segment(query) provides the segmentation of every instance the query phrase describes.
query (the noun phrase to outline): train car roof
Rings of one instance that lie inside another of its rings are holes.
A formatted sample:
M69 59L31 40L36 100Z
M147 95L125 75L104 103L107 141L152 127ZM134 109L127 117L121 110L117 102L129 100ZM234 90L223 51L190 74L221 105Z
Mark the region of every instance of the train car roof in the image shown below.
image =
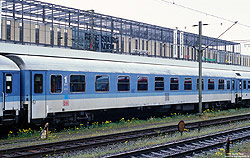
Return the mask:
M0 55L0 70L14 70L19 71L20 70L18 66L12 61L9 59L5 57Z
M78 50L59 48L53 48L37 46L33 46L21 45L5 43L0 43L0 52L4 54L4 53L8 54L33 55L37 56L58 57L80 59L92 60L107 61L121 62L132 63L136 63L161 65L176 66L185 68L187 67L198 68L198 62L192 61L180 60L161 58L156 58L143 56L127 55L116 54L108 53L95 52L83 50ZM250 68L249 67L241 66L229 65L225 65L214 63L203 63L203 68L209 69L235 71L234 78L235 76L237 77L236 73L239 72L246 75L248 73L242 73L245 72L250 72ZM244 75L240 76L244 78Z
M86 72L91 72L108 73L112 72L113 73L123 73L146 74L179 75L194 76L198 76L198 69L193 67L182 67L178 66L160 65L153 64L137 63L118 62L112 61L89 60L83 59L58 58L52 57L31 56L21 55L9 55L8 57L17 63L22 70L42 70L49 71L47 70L58 71L63 71ZM224 77L235 77L235 72L227 70L220 71L222 70L210 69L203 69L203 76Z

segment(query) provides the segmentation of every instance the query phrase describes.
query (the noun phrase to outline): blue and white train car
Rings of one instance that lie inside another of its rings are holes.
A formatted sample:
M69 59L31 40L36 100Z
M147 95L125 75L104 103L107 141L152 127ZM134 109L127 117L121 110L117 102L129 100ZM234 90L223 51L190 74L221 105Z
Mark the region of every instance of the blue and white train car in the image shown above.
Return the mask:
M7 58L0 55L0 106L0 124L3 125L15 124L18 120L20 108L20 70L19 68L14 62Z
M113 60L106 58L98 59L55 57L17 55L10 55L9 58L17 64L21 70L21 103L22 107L27 107L28 122L40 122L47 119L56 123L67 123L78 122L86 119L91 120L94 116L101 115L102 112L111 111L115 113L117 109L122 109L122 113L129 109L133 111L140 110L144 110L160 112L168 111L170 109L177 111L184 111L195 110L198 102L198 75L198 69L194 66L190 65L182 66L165 64L136 62ZM203 69L203 101L206 106L227 105L238 101L250 99L250 73L242 70L237 70L233 71L225 65L217 65L216 68L205 66ZM124 57L119 55L116 57Z

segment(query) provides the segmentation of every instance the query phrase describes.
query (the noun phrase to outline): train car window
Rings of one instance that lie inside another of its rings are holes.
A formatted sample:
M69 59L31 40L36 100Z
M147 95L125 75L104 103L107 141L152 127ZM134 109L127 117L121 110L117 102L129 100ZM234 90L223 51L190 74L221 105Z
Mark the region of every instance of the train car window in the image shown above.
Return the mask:
M70 92L85 92L85 76L83 75L71 75L70 78Z
M244 80L243 83L243 89L246 89L246 80Z
M250 91L250 81L248 81L248 88Z
M164 91L164 77L155 77L155 91Z
M177 78L170 78L170 90L179 90L179 79Z
M219 79L218 82L218 89L220 90L224 90L224 79Z
M192 90L192 78L185 78L184 81L184 90Z
M227 90L230 90L230 80L227 80Z
M51 93L61 93L62 91L62 76L60 75L51 75Z
M7 74L6 77L6 93L8 94L12 93L12 75L11 74Z
M232 80L232 90L236 89L235 88L235 82L236 81Z
M214 90L215 84L215 80L213 79L208 79L208 90Z
M147 91L148 89L148 77L146 77L138 76L137 79L137 90L140 91Z
M197 84L196 87L197 85L197 90L199 90L199 79L197 79ZM204 90L204 79L202 79L202 90Z
M118 76L118 80L117 85L118 83L117 87L118 85L118 91L129 91L130 89L130 77L128 76Z
M98 75L100 76L96 76L95 85L95 89L98 93L98 91L103 92L109 91L109 76L105 75Z
M34 93L43 93L43 75L41 74L35 74L34 77Z

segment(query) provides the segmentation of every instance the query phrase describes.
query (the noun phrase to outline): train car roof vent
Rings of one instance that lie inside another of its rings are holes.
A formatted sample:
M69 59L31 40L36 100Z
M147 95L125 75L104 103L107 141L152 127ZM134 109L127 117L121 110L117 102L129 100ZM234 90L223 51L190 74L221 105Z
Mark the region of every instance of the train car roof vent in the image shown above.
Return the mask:
M241 76L241 74L240 73L236 73L237 76Z

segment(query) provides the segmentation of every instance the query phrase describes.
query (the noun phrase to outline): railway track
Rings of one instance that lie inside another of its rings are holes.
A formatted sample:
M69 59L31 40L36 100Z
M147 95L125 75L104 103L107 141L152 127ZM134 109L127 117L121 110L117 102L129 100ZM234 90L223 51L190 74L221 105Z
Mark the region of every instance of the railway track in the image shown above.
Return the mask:
M158 136L160 134L175 132L177 131L177 125L170 125L168 126L139 130L128 132L114 134L92 137L66 141L37 145L17 148L0 150L0 157L34 157L47 155L52 154L56 154L63 153L68 151L81 150L95 147L110 144L121 142L124 142L129 140L133 140L144 137ZM192 129L222 124L229 123L237 121L250 120L250 113L248 114L240 115L236 115L228 117L220 118L209 120L195 122L191 123L187 123L185 127L188 129Z
M142 158L140 157L147 158L152 158L152 157L156 158L160 158L165 157L163 158L172 157L188 157L192 156L195 152L205 151L205 150L221 146L223 146L227 137L229 137L232 142L239 140L245 139L249 139L250 137L250 126L247 127L239 128L216 133L188 139L178 141L164 144L148 148L122 153L114 155L107 156L106 158L120 158L125 157Z

